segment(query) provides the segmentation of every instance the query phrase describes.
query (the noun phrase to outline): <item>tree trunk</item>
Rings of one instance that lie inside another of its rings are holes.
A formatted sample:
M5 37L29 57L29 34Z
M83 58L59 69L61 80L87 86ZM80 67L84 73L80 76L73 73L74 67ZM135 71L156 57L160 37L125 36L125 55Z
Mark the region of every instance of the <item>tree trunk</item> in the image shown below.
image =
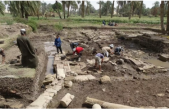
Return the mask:
M63 18L61 17L59 9L58 8L58 13L61 20Z
M24 12L22 4L21 7L21 17L24 18Z
M100 0L99 7L99 16L101 19L101 2Z
M164 1L161 1L160 8L160 15L161 23L161 27L162 33L165 33L164 22Z
M168 6L167 15L167 28L166 26L167 30L166 28L167 34L169 34L169 1L167 1Z
M82 1L82 11L81 15L82 13L82 18L84 18L84 12L85 14L84 9L84 1Z
M70 5L71 1L68 1L68 10L67 19L69 17Z
M108 14L108 2L107 0L107 4L106 13L106 17Z
M60 18L61 19L63 18L61 17L59 9L57 9L58 14ZM58 7L58 2L56 0L56 7Z
M132 18L134 16L134 12L135 10L132 6Z
M112 8L111 19L113 17L114 11L114 0L113 1Z
M117 10L117 15L119 15L119 5L118 3Z
M141 18L142 10L143 5L143 1L141 1L141 5L139 14L139 18Z
M65 1L61 1L63 2L63 8L64 18L65 20Z
M28 21L28 13L25 13L25 17Z
M133 3L133 1L131 1L130 7L129 20L131 19L132 9L133 5L132 7Z

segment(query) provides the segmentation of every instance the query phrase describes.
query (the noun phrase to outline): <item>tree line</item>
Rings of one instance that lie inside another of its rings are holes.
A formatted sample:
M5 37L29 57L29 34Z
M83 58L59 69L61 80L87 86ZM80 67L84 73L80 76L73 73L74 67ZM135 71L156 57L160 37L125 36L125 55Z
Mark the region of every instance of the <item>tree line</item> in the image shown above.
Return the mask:
M80 16L83 18L88 15L93 14L101 18L103 16L110 16L111 18L116 15L116 16L123 17L128 17L130 21L132 16L138 16L140 19L142 15L145 16L153 16L155 17L160 16L161 24L161 29L163 33L169 33L169 5L168 7L169 1L161 1L161 3L157 1L156 1L151 9L150 8L146 8L146 5L142 2L144 1L117 1L117 7L114 6L115 2L114 0L110 1L109 0L105 1L101 1L101 0L98 2L99 8L98 10L95 9L90 2L91 1L63 1L59 2L56 0L54 4L48 4L44 2L38 1L6 1L4 2L0 1L0 13L4 15L5 4L9 6L8 10L9 10L11 14L15 17L19 17L28 19L28 16L37 16L39 20L39 16L44 15L46 16L50 15L55 12L57 13L60 19L65 19L72 15L71 14ZM165 28L164 25L164 17L167 17L167 25Z

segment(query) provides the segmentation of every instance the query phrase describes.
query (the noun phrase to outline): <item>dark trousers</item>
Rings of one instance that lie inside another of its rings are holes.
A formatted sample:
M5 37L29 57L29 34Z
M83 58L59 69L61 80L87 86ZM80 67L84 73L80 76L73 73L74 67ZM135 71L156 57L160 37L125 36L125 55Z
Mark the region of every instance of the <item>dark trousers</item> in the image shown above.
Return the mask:
M79 59L80 58L81 58L83 50L81 52L77 54Z
M62 54L62 50L61 45L60 47L56 47L57 49L57 53L59 53L59 49Z

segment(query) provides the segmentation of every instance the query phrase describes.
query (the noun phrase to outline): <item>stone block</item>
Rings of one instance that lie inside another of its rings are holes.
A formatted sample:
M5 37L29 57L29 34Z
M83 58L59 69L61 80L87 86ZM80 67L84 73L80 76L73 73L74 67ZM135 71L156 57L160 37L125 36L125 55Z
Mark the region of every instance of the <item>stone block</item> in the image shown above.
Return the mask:
M76 78L73 76L69 76L65 78L65 81L72 81Z
M72 101L74 99L74 95L72 95L68 93L61 99L61 102L60 102L62 106L66 108L67 106L68 108L68 106Z
M65 73L64 69L57 69L57 79L64 79L65 77Z
M87 61L88 63L93 65L94 63L95 65L95 59L89 60L88 58Z
M159 57L160 60L165 62L169 60L169 55L167 54L160 54Z
M101 109L101 106L98 104L94 104L92 107L92 109Z
M63 69L64 65L60 63L57 63L56 68L59 69Z
M68 88L72 87L73 84L72 81L65 81L64 85L67 89Z
M56 74L48 74L47 76L46 74L45 80L43 82L44 85L49 85L47 84L52 83L52 80L53 82L56 78Z
M79 75L75 77L74 80L75 81L86 81L96 79L94 76L90 75Z
M51 84L51 86L57 85L58 84L58 80L56 78Z
M109 83L111 81L109 76L105 75L106 76L101 77L100 81L102 82L100 83Z
M52 89L54 88L48 88L50 89L46 89L45 92L54 93L55 96L57 94L57 90Z

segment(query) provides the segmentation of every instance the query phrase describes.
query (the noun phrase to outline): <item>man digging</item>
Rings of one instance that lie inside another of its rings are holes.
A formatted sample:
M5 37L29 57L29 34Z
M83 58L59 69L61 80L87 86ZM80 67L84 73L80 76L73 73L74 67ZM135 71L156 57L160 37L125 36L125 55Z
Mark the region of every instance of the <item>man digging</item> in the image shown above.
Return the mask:
M104 55L105 56L109 57L109 54L113 54L113 50L114 46L112 43L109 47L104 47L103 46L102 51Z
M78 56L78 61L82 61L81 60L82 53L84 49L81 47L77 47L73 49L73 55L75 55L75 52Z
M38 64L38 59L35 53L35 49L34 48L27 37L26 36L26 30L24 29L22 29L20 30L21 36L20 35L17 39L17 45L19 49L21 52L22 57L21 59L21 63L23 67L34 68L36 68Z
M99 64L99 70L102 71L101 67L101 63L103 63L103 61L104 55L100 53L97 53L96 49L95 51L94 49L93 53L95 56L95 68L97 68L97 64Z

